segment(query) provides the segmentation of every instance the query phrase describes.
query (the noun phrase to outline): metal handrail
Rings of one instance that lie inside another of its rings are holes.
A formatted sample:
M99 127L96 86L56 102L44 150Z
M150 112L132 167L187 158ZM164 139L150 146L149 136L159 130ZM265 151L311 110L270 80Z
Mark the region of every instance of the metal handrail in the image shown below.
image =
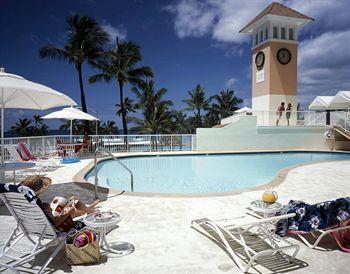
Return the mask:
M109 151L104 150L104 148L103 147L99 147L95 150L94 155L94 174L95 180L94 178L95 184L95 196L96 200L98 197L97 192L98 194L98 178L97 159L97 153L100 151L105 153L109 155L114 160L118 163L126 170L130 173L130 177L131 179L130 184L132 193L134 190L134 183L133 174L131 170L119 159L115 156Z

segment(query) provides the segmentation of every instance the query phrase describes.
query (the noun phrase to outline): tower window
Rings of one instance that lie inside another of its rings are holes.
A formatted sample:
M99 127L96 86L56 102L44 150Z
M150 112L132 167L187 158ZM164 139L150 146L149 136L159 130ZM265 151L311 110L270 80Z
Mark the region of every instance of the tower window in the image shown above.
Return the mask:
M268 38L268 28L266 28L265 31L265 40L269 39Z
M259 42L258 41L258 34L256 34L255 37L255 44L256 46Z
M283 26L281 29L281 39L286 39L286 30Z
M264 41L263 40L263 31L260 31L260 42Z
M290 28L289 29L289 40L294 40L294 29Z
M277 27L273 27L273 38L277 38L276 39L278 38L278 28Z

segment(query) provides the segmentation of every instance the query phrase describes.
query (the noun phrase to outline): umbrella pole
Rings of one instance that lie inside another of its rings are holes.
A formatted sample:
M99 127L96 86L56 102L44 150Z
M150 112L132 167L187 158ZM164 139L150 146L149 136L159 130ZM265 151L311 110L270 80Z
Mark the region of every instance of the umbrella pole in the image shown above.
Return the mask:
M73 120L70 120L70 143L72 143L72 129L73 123L72 125Z

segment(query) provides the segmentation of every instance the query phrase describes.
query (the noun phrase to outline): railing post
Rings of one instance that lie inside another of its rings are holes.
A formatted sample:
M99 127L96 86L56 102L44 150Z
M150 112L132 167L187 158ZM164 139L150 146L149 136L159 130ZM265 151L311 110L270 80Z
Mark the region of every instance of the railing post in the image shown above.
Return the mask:
M43 135L42 140L42 156L46 155L45 154L45 138Z
M193 151L194 143L193 145L194 140L194 136L195 135L191 134L191 151Z
M95 151L94 158L94 175L95 191L95 199L98 199L98 173L97 168L98 170L97 163L97 159L98 147Z
M173 135L170 135L170 141L171 145L170 143L171 147L170 145L170 151L173 151Z

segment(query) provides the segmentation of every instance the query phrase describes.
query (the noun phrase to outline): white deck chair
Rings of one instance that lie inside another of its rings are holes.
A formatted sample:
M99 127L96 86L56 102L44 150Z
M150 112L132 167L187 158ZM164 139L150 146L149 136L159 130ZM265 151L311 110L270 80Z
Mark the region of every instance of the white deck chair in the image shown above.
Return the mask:
M297 231L293 231L291 230L288 232L288 236L293 235L293 236L297 236L307 247L312 249L327 250L326 248L319 247L318 245L323 238L327 235L332 234L330 233L339 231L343 230L347 230L350 229L350 225L338 225L340 226L335 226L328 228L320 229L316 229L309 232ZM253 211L252 211L248 214L251 214L260 219L264 218L261 215L257 214ZM313 236L309 238L313 238L314 240L313 242L309 241L305 236Z
M254 266L254 262L264 257L275 256L278 252L286 263L294 260L300 248L298 245L291 244L288 240L280 237L274 233L275 224L282 219L293 217L295 214L288 214L286 215L272 217L259 220L248 215L230 219L212 220L206 218L192 221L191 226L196 230L203 234L221 246L232 258L241 271L245 273L252 267ZM287 256L283 251L287 251L292 250L291 256ZM243 263L247 260L247 264Z
M16 219L17 224L10 236L1 248L0 253L0 258L7 259L11 262L7 263L0 263L0 268L2 267L10 269L18 273L20 273L17 268L31 260L40 253L46 252L49 247L56 246L56 247L45 263L37 273L42 273L48 265L57 254L63 246L66 238L66 234L57 232L44 213L36 203L31 203L25 198L24 194L12 192L5 193L0 193L0 197L4 202L11 214ZM20 244L22 239L27 239L32 245L32 249L29 251L21 251L17 249ZM13 253L19 254L14 256Z
M11 145L6 145L5 147L9 153L11 158L11 161L17 162L21 162L23 161L21 157L20 156L20 155L15 146Z
M36 164L36 168L41 172L41 171L45 171L50 168L60 167L60 163L59 159L55 158L49 158L47 159L39 159L35 161L34 161L31 160L27 162L32 162ZM23 162L23 160L20 155L15 146L13 145L7 145L6 148L8 151L11 157L11 161L18 162Z

